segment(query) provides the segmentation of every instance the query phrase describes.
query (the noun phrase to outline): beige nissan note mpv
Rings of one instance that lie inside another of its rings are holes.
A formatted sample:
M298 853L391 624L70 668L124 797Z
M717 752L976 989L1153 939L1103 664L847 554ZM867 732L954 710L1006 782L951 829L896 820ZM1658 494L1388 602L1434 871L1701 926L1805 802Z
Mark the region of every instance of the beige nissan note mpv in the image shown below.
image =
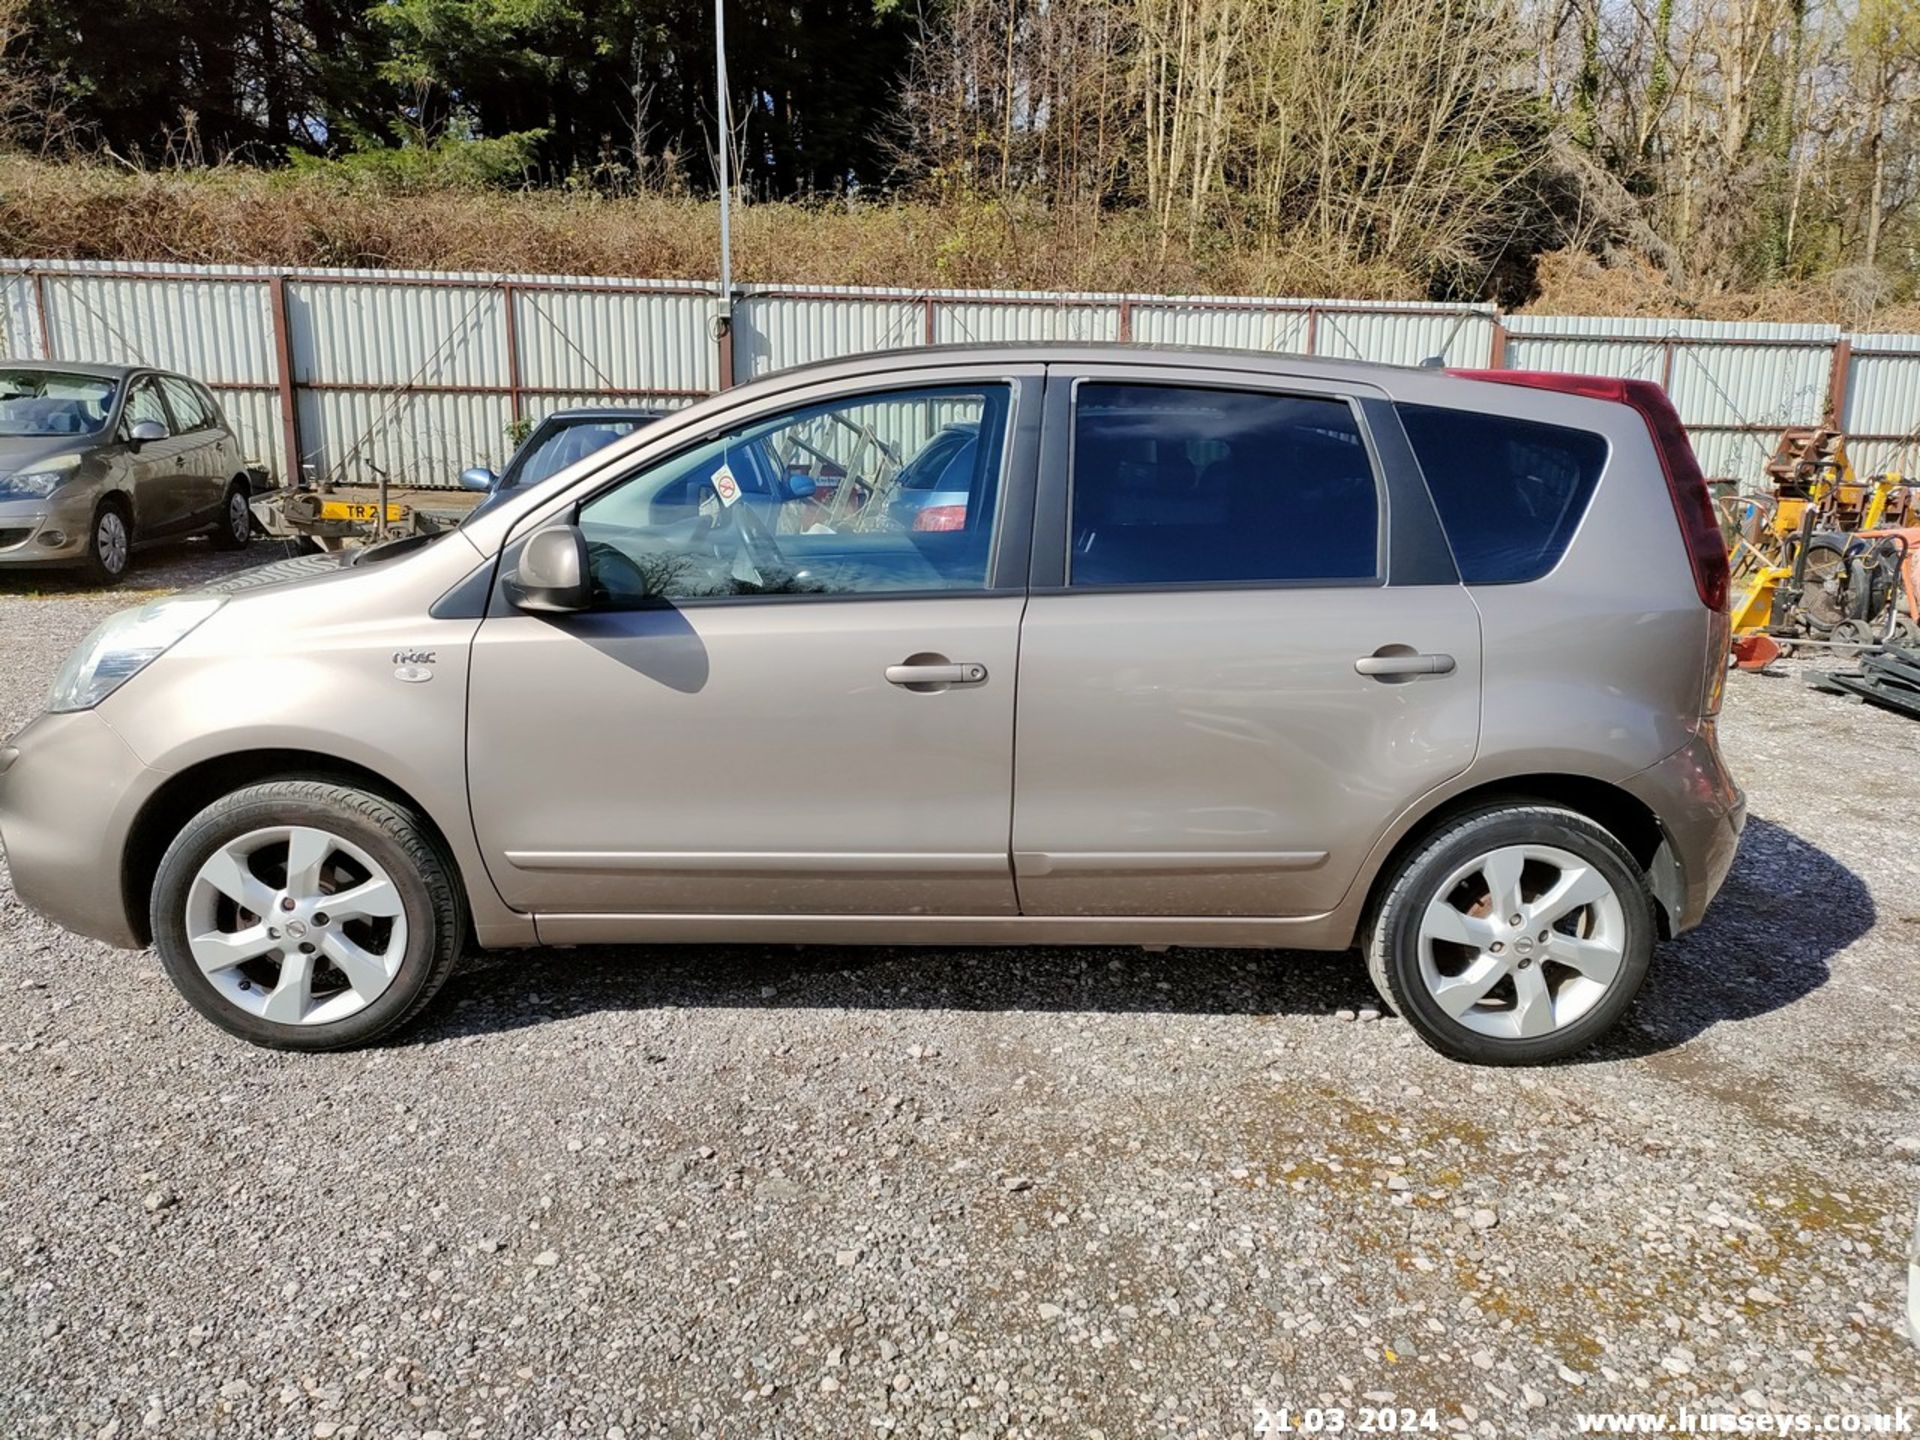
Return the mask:
M442 536L377 546L336 569L297 560L114 616L65 663L43 713L0 754L0 828L20 898L67 927L129 947L153 943L185 998L223 1029L262 1045L317 1050L365 1043L421 1012L467 945L746 941L1360 948L1386 1001L1440 1051L1483 1063L1533 1063L1581 1049L1620 1019L1661 940L1695 925L1730 867L1745 811L1714 737L1726 646L1726 557L1700 473L1670 405L1650 384L1521 373L1460 374L1224 352L1058 345L974 347L874 356L777 374L664 418Z

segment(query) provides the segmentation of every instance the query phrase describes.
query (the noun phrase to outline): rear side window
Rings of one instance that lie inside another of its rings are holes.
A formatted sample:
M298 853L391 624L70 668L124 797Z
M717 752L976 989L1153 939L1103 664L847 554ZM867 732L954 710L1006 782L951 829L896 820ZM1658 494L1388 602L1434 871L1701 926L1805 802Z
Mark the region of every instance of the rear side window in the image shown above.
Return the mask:
M223 413L207 387L197 382L193 382L193 389L210 424L225 426L225 421Z
M1374 471L1352 410L1341 400L1195 387L1084 384L1076 391L1069 584L1077 586L1371 581L1378 573L1379 499Z
M1403 404L1397 409L1436 506L1463 581L1472 585L1534 581L1551 571L1563 555L1587 507L1608 455L1607 441L1593 432L1471 411Z
M160 379L178 431L186 432L207 428L212 422L196 391L188 382L177 377L167 376Z

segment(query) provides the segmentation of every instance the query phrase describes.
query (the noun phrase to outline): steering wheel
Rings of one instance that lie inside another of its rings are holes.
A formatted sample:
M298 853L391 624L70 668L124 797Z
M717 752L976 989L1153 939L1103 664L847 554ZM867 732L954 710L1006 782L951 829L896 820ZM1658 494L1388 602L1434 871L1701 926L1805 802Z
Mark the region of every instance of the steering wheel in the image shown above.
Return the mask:
M783 575L789 568L787 560L764 521L745 499L728 508L754 567L764 572L770 571Z

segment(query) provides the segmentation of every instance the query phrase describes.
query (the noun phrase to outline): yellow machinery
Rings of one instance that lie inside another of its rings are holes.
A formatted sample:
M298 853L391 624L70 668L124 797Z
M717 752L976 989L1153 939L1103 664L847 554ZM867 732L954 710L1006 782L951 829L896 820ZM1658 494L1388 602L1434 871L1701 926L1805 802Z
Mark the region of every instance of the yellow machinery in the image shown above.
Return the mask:
M1733 497L1725 503L1733 583L1732 626L1734 635L1825 635L1851 619L1869 619L1849 591L1859 587L1853 564L1859 541L1903 536L1899 569L1906 571L1891 603L1904 597L1909 620L1920 620L1920 604L1908 555L1920 549L1917 539L1915 488L1898 472L1858 478L1848 454L1844 435L1827 428L1799 427L1786 429L1765 468L1773 493Z

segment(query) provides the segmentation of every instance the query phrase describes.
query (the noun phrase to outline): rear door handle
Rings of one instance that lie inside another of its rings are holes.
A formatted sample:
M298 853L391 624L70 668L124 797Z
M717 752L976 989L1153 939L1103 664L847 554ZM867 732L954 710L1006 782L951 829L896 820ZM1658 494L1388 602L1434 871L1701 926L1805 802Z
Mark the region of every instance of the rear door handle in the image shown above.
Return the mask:
M1362 675L1379 678L1451 674L1457 666L1453 656L1446 654L1386 654L1377 653L1358 658L1354 663L1355 671Z
M988 679L987 668L982 664L970 662L910 662L887 666L884 673L888 683L912 689L980 685Z

